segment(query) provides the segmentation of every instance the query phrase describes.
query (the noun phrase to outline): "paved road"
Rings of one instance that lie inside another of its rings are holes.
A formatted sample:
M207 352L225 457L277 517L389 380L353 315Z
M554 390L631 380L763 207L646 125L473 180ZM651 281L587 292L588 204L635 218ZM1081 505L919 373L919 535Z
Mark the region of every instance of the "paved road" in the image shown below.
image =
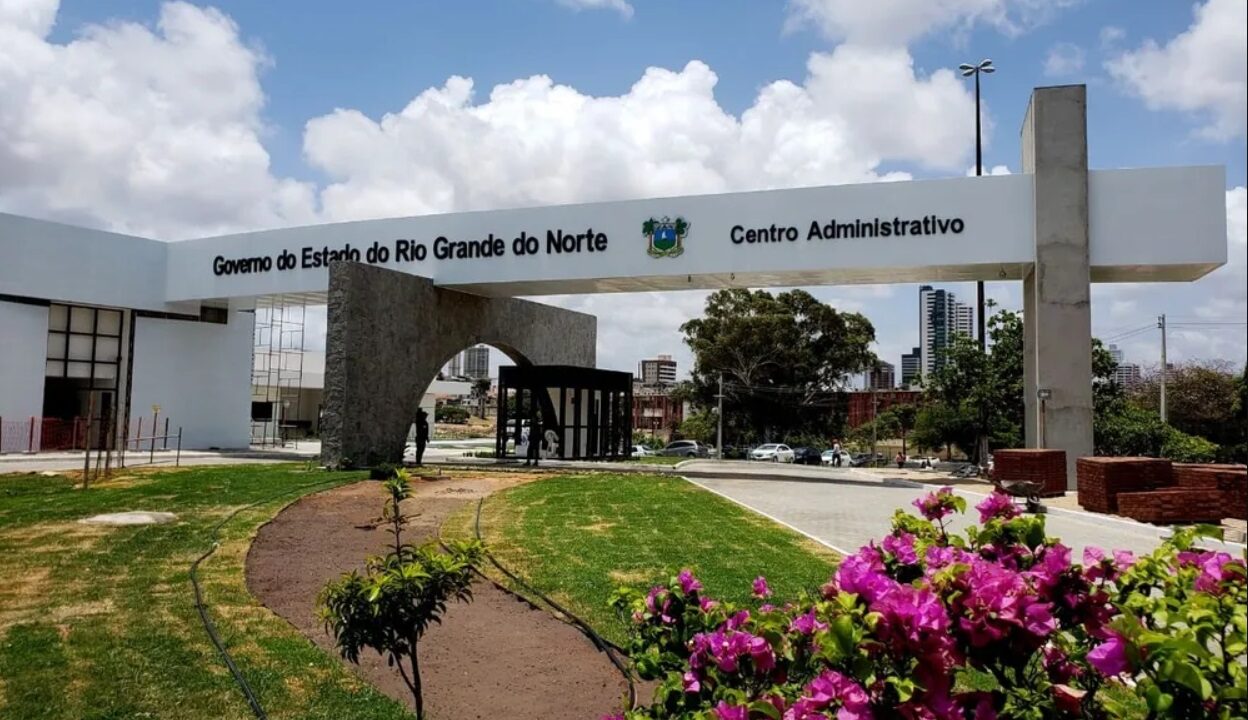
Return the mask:
M862 474L851 472L841 474L841 478L854 483L795 481L743 478L698 478L691 481L764 514L841 551L853 551L888 532L893 514L898 508L914 512L911 502L929 492L923 489L864 483ZM1075 512L1054 512L1047 516L1046 525L1049 535L1057 537L1074 549L1077 560L1086 545L1143 552L1153 550L1163 539L1165 530L1127 520ZM968 515L955 519L954 526L960 529L979 516L972 507L985 496L962 490L954 490L968 499Z

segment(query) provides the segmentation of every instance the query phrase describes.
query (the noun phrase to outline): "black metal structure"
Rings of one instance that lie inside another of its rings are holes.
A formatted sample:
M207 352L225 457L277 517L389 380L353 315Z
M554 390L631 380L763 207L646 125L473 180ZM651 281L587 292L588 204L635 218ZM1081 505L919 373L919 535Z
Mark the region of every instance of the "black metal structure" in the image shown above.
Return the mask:
M517 457L515 448L520 445L529 427L538 430L527 434L543 443L543 457L566 459L621 459L631 455L632 431L632 377L631 373L580 367L552 365L502 366L499 371L497 402L496 458ZM508 448L508 441L514 441L514 447Z

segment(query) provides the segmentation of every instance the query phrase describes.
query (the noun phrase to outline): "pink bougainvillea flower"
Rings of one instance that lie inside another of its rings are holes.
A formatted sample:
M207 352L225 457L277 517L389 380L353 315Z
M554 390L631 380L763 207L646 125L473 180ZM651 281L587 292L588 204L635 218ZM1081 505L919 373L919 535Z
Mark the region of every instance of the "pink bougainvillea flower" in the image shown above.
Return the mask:
M720 701L714 710L718 720L748 720L748 708L744 706L729 705L726 701Z
M736 630L744 626L751 616L748 610L741 610L728 618L725 624L725 627L730 630Z
M661 586L654 586L649 592L645 601L645 606L651 615L657 615L664 624L673 624L676 619L669 614L671 603L671 599L667 589Z
M1009 496L1002 492L997 491L992 493L983 501L974 507L980 512L980 523L986 523L994 519L1009 520L1021 514Z
M1087 660L1097 671L1108 677L1114 677L1128 672L1131 668L1126 654L1127 646L1126 640L1119 634L1111 632L1108 639L1090 651L1087 655Z
M1083 699L1086 695L1086 691L1081 689L1075 688L1065 684L1054 684L1052 688L1056 706L1063 712L1076 716L1082 715L1082 703Z
M748 651L756 669L760 673L766 673L771 671L776 666L776 657L773 649L766 639L756 636L752 636L749 640L748 647Z
M873 717L869 697L864 689L854 680L836 671L827 670L808 684L802 697L792 708L799 710L801 714L793 713L796 718L814 718L825 717L818 712L833 706L839 706L836 717L840 720L869 720Z
M702 595L699 599L699 606L702 612L708 612L719 605L720 603Z
M1043 665L1051 681L1057 683L1066 683L1080 674L1078 666L1071 662L1065 652L1058 648L1050 645L1042 649Z
M845 592L857 594L870 603L897 583L884 574L884 567L879 552L873 548L865 547L856 554L848 557L843 560L834 579L836 586Z
M1217 595L1223 593L1223 582L1234 576L1226 570L1227 566L1233 564L1239 564L1232 556L1225 552L1210 553L1200 562L1200 573L1196 579L1194 587L1198 591ZM1241 573L1238 577L1242 577Z
M953 495L953 487L947 486L916 500L912 503L924 518L930 521L937 521L951 514L955 509L952 503Z
M913 534L902 532L898 534L891 534L885 537L882 543L883 550L891 555L898 561L907 565L917 564L918 556L915 547L915 538Z
M683 569L678 576L678 581L682 590L686 595L702 590L703 586L693 575L689 569Z
M818 620L816 614L816 609L812 607L807 613L799 615L791 621L789 631L799 633L803 635L810 635L819 630L823 630L827 629L828 625Z
M753 594L755 597L760 599L769 597L772 593L768 585L766 580L762 575L754 579L752 586Z
M691 694L698 694L701 690L700 678L693 671L686 671L682 677L682 683L684 691Z

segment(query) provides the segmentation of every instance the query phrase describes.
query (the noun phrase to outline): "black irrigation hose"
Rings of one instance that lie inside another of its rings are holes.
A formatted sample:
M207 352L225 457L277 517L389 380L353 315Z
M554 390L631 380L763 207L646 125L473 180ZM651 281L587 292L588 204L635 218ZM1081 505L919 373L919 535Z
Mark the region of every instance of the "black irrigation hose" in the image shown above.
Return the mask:
M198 568L201 563L213 554L220 545L220 532L223 526L244 511L277 499L293 491L323 485L332 485L339 480L323 481L287 488L277 494L238 508L226 516L212 528L212 546L190 565L190 578L194 591L196 608L206 631L211 641L221 655L235 682L243 693L252 712L258 720L268 720L268 717L255 694L228 652L207 612L207 608L203 601L201 587L198 580Z
M486 548L483 553L493 566L514 582L537 597L556 611L566 617L569 623L585 634L596 647L605 654L626 681L628 688L628 703L630 709L637 707L637 696L633 676L619 656L624 654L623 650L600 635L587 623L502 565ZM481 515L484 497L478 499L474 527L475 538L484 544L480 529ZM500 584L494 583L505 591L518 596L520 595Z

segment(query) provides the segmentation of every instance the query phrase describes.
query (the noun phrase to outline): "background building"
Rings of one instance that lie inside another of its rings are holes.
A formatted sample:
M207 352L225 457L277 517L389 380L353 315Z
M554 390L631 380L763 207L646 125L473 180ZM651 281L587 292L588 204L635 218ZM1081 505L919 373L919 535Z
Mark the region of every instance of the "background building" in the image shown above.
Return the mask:
M918 404L922 398L922 391L893 389L892 390L876 391L867 390L847 393L848 398L846 419L848 428L855 428L874 419L878 415L895 406L907 404Z
M479 345L464 350L462 354L462 375L475 380L489 378L490 350L488 346Z
M922 375L921 368L921 348L915 346L910 353L904 353L901 357L901 380L900 387L905 388L909 388L913 386Z
M670 440L672 432L684 419L684 404L673 398L668 390L660 387L635 382L632 397L632 429L666 441Z
M1110 344L1107 349L1115 363L1115 367L1112 378L1115 383L1122 387L1127 388L1135 387L1141 383L1142 379L1141 367L1137 364L1124 362L1124 352L1116 345Z
M462 351L451 358L451 359L444 368L444 376L448 378L453 378L463 376L463 353Z
M973 307L958 302L953 292L924 285L919 288L920 318L920 370L923 377L943 365L943 352L952 345L955 337L960 334L969 337L973 337L974 321Z
M895 366L890 363L881 360L877 362L876 367L866 373L866 381L865 385L866 389L887 390L895 388Z
M661 355L653 359L644 359L639 362L637 378L644 386L675 385L677 376L677 364L671 355Z

